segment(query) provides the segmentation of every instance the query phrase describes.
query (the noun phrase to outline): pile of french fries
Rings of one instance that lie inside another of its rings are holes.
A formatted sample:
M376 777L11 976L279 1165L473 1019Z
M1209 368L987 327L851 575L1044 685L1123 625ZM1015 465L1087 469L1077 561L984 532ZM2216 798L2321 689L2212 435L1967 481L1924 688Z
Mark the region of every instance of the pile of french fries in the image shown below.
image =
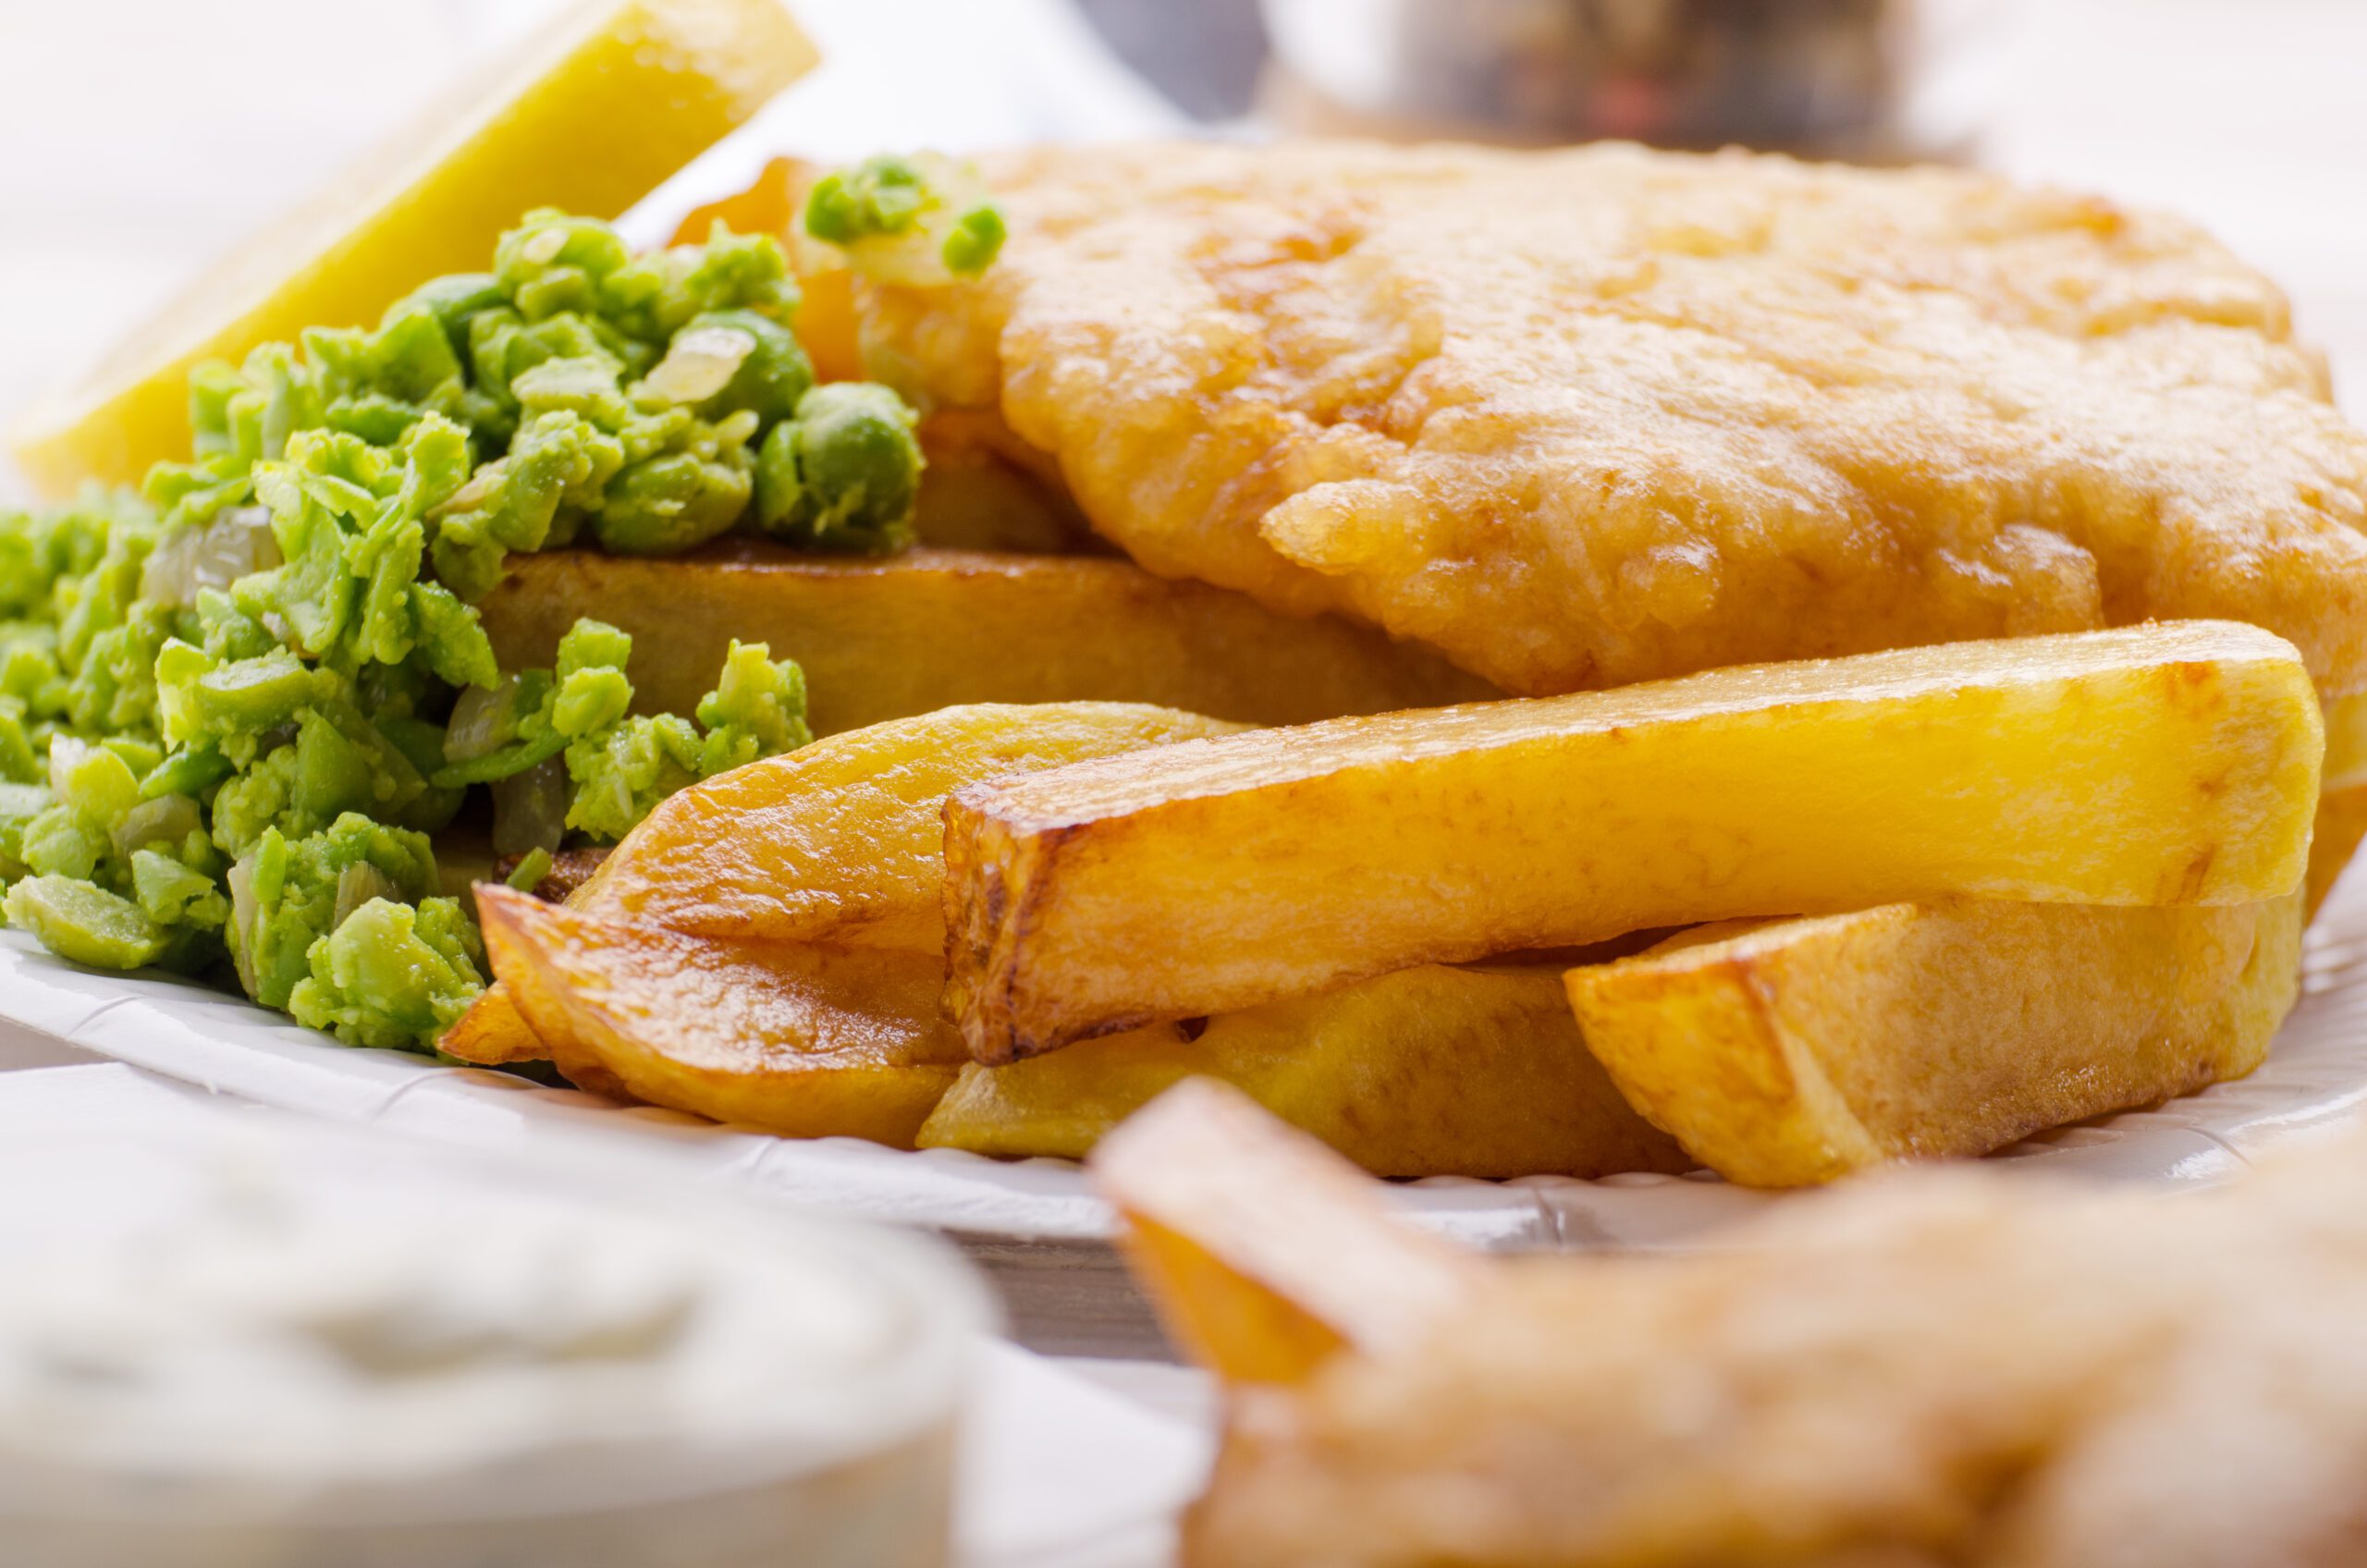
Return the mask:
M1554 699L1506 700L1426 651L1332 618L1284 619L1227 591L1157 578L1098 548L1054 473L990 415L943 410L925 422L919 549L886 561L828 560L750 548L666 561L563 554L525 557L484 608L505 665L546 663L560 632L586 614L633 632L638 700L654 710L693 704L730 639L762 640L806 668L818 743L677 795L558 904L493 888L479 894L497 985L444 1044L472 1061L548 1059L580 1086L796 1136L843 1135L1000 1156L1083 1158L1132 1113L1184 1078L1217 1078L1377 1175L1492 1177L1710 1170L1754 1185L1804 1185L1896 1159L1980 1154L2063 1122L2150 1103L2251 1071L2297 995L2301 927L2367 830L2367 695L2321 706L2292 648L2249 626L2199 622L1800 662ZM809 275L798 328L823 375L857 374L864 358L842 270ZM802 171L778 162L754 186L685 221L791 235Z
M2190 622L1746 668L1598 693L1429 705L1456 678L1338 623L1281 620L1216 590L1110 585L1143 574L1119 560L996 557L974 572L926 551L887 564L531 560L492 623L518 634L638 605L661 663L701 637L763 636L840 672L814 677L820 741L675 796L559 905L493 887L479 890L496 986L445 1045L473 1061L547 1058L580 1086L767 1130L1018 1156L1078 1156L1181 1078L1219 1078L1379 1175L1498 1177L1709 1169L1753 1185L1807 1185L1893 1159L1981 1154L2047 1127L2155 1101L2252 1070L2296 996L2304 912L2367 829L2367 728L2350 704L2323 711L2290 645L2243 624ZM642 596L593 579L634 574ZM962 623L981 604L992 635Z

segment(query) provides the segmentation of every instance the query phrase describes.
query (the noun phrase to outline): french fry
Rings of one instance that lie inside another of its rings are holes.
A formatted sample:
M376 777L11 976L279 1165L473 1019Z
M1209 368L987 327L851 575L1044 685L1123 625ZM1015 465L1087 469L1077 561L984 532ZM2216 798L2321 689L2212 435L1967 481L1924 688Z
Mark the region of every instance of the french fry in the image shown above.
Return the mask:
M2306 886L2307 913L2313 919L2354 857L2362 839L2367 839L2367 784L2354 784L2328 790L2321 797L2312 841Z
M1188 713L1132 704L1073 703L1030 705L971 704L844 732L681 790L662 803L609 855L577 906L612 919L651 922L682 932L747 939L811 941L919 950L942 962L943 798L960 783L1233 731L1238 727Z
M621 1102L632 1102L635 1095L576 1036L568 1005L566 977L552 964L532 962L540 955L528 942L528 934L542 932L545 922L506 918L508 900L501 908L489 907L481 891L476 901L493 983L471 1008L488 1007L480 1047L489 1052L500 1040L494 1031L507 1027L498 1017L505 1005L525 1034L538 1042L543 1056L575 1087ZM502 1000L489 1005L484 998L497 989Z
M496 1066L548 1059L548 1050L510 999L508 986L497 980L482 991L460 1018L436 1041L437 1048L448 1055L480 1065Z
M1951 895L2091 904L2242 903L2284 896L2302 881L2324 739L2316 698L2289 643L2245 624L2190 622L1715 671L1674 682L1240 734L964 787L948 801L949 1006L976 1060L994 1064L1153 1022L1233 1011L1393 969L1737 916L1837 912Z
M2298 994L2301 906L2297 895L2249 905L2128 908L1961 901L1937 906L1897 904L1846 914L1689 932L1638 956L1567 972L1568 996L1588 1045L1630 1103L1704 1164L1743 1185L1812 1185L1888 1160L1981 1155L2040 1130L2163 1099L2252 1071Z
M1355 1169L1313 1140L1269 1118L1241 1094L1204 1079L1171 1088L1099 1144L1089 1164L1093 1179L1125 1223L1121 1244L1172 1339L1199 1363L1232 1381L1268 1383L1299 1382L1342 1350L1382 1354L1412 1344L1485 1281L1480 1259L1390 1216Z
M549 1046L559 1069L579 1084L792 1137L852 1136L904 1147L960 1069L962 1047L937 1013L939 961L921 953L722 941L615 923L488 884L477 890L490 961L525 1020Z
M962 549L1047 554L1111 554L1113 548L1096 540L1086 521L1068 496L1050 459L1024 446L991 410L943 409L926 415L916 432L926 460L915 505L914 528L919 544Z
M652 559L570 551L519 557L480 609L503 669L550 666L559 638L581 616L607 620L637 638L629 673L642 711L691 712L712 685L730 640L767 643L773 656L796 658L808 677L813 729L826 735L963 703L1146 702L1249 723L1278 724L1463 700L1488 691L1428 651L1334 619L1278 617L1245 596L1193 582L1162 581L1119 558L997 555L926 547L881 560L809 556L742 542L680 557Z
M508 987L497 980L491 983L436 1043L443 1053L479 1065L497 1066L549 1059L550 1052L510 999ZM604 850L561 851L551 873L534 889L535 897L553 898L555 887L565 887L561 901L581 909L593 898L608 851Z
M1004 1067L969 1066L924 1125L917 1143L993 1155L1082 1157L1129 1115L1184 1077L1204 1076L1227 1084L1376 1175L1503 1178L1549 1173L1590 1177L1635 1170L1684 1171L1698 1164L1631 1109L1588 1051L1568 1009L1558 965L1468 967L1425 966L1208 1021L1197 1034L1164 1023Z
M805 191L812 179L812 166L801 160L777 157L769 159L748 187L692 209L681 221L668 241L669 246L705 242L717 222L734 233L786 237L800 214Z
M975 704L841 733L676 793L605 857L566 900L570 907L611 920L651 922L687 933L780 942L810 940L942 954L942 802L957 783L1183 739L1231 732L1236 726L1170 710L1120 704L1053 704L1024 706ZM448 1054L487 1065L542 1059L548 1051L497 980L438 1044Z
M2333 699L2324 704L2325 745L2322 786L2328 792L2367 783L2367 692Z

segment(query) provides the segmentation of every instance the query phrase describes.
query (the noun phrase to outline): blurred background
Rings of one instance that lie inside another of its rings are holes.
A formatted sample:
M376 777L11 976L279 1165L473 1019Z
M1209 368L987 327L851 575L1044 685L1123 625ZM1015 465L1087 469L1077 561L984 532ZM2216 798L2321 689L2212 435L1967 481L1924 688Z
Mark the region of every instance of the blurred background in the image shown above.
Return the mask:
M840 156L886 145L963 148L1021 141L1136 135L1197 128L1227 136L1312 129L1550 142L1620 134L1678 146L1741 141L1867 160L1944 157L2176 209L2202 221L2291 291L2304 337L2327 349L2354 415L2367 382L2367 10L2364 0L791 0L828 55L824 67L651 202L653 238L687 200L728 188L773 149ZM411 0L401 7L325 0L0 0L0 424L46 385L69 377L224 249L414 113L455 75L549 11L557 0Z

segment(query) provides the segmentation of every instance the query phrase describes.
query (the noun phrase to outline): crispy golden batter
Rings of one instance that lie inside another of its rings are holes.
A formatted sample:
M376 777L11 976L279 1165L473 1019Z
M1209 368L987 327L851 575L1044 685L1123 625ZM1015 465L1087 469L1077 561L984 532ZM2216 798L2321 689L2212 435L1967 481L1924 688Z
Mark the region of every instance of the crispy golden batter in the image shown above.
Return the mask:
M1686 1259L1545 1259L1512 1266L1407 1353L1337 1358L1297 1390L1242 1390L1213 1488L1191 1521L1186 1562L1213 1568L2347 1568L2367 1557L2367 1365L2358 1324L2367 1310L2367 1135L2356 1134L2274 1170L2190 1200L2013 1182L1976 1170L1887 1177L1791 1211L1765 1244Z
M1754 155L1678 156L1614 146L1549 153L1306 142L1273 148L1166 145L1017 154L987 169L1013 222L1004 258L979 285L933 293L871 289L858 305L870 368L950 406L998 407L1020 436L1052 454L1091 521L1152 570L1238 587L1293 612L1341 607L1440 647L1503 688L1535 694L1666 676L1719 665L2173 618L2250 619L2295 641L2329 692L2367 685L2367 441L2334 411L2320 361L2290 340L2285 300L2270 283L2184 223L1963 172L1847 170Z

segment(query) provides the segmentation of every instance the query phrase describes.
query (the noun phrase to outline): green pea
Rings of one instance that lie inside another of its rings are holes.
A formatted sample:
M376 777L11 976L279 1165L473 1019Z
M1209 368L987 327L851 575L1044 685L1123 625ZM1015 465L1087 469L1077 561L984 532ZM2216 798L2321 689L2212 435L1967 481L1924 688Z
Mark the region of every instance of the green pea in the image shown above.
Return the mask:
M668 555L691 548L729 530L748 505L752 480L745 468L676 452L629 468L612 483L591 526L602 547L624 555Z
M948 271L958 276L974 277L984 273L999 254L1007 235L1007 227L999 209L990 203L983 203L963 213L947 232L939 251Z
M554 863L550 851L539 846L528 851L505 882L513 890L529 893L550 875Z
M444 328L457 354L467 349L467 319L478 312L505 304L508 299L498 280L489 273L447 275L429 281L389 309L386 315L390 319L412 308L425 309Z
M154 667L159 688L159 713L166 740L178 744L238 734L258 734L287 722L319 695L323 684L316 672L282 647L257 657L224 662L185 643L166 642Z
M769 533L818 548L889 552L909 544L923 459L914 430L915 415L889 388L869 383L832 383L816 387L801 400L795 420L772 431L760 450L757 467L757 521Z
M810 190L803 219L808 235L842 247L877 235L896 235L911 227L932 201L931 184L923 169L910 158L884 153L826 176Z

